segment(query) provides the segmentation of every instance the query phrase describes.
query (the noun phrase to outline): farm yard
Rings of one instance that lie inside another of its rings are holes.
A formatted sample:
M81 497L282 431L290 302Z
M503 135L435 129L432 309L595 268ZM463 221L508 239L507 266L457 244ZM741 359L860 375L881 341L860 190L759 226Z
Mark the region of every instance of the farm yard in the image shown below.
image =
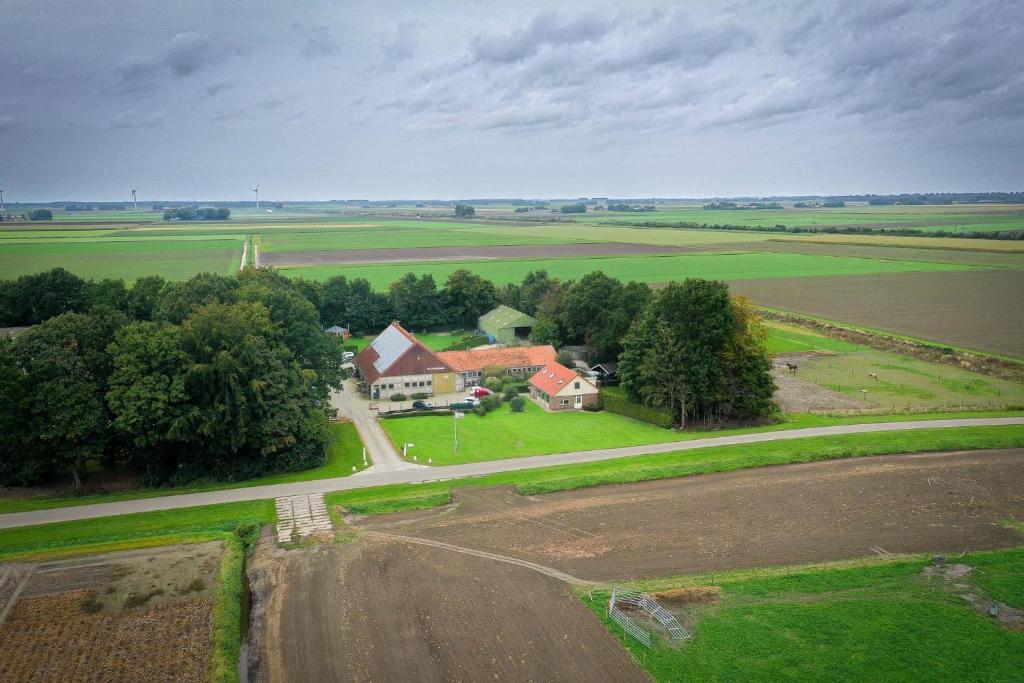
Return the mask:
M217 587L222 551L220 542L120 552L86 558L0 566L0 616L6 612L6 620L0 619L0 678L7 680L155 680L208 681L213 629L213 594Z

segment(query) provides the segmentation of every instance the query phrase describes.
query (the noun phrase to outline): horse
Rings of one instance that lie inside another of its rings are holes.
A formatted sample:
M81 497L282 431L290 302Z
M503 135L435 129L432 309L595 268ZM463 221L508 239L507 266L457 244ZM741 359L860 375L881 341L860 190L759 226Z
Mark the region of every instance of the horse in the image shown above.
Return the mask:
M878 381L878 377L877 373L869 373L869 378L873 380Z
M787 369L792 373L796 373L799 367L795 364L787 362L786 365Z

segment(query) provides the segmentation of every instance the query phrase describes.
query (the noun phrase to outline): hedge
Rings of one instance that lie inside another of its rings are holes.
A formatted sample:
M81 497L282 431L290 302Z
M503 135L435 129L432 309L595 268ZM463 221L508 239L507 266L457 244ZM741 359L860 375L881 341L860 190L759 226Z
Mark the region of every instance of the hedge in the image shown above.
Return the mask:
M629 400L626 396L624 390L618 387L601 388L600 395L604 410L619 414L666 428L672 428L675 423L673 415L667 410L642 405Z

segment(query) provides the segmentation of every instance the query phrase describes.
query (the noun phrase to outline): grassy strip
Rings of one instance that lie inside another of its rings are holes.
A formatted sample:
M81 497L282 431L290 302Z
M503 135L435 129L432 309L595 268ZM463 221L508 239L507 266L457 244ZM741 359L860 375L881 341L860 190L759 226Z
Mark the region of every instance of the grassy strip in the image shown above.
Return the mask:
M275 519L274 500L267 499L115 516L111 517L44 524L0 530L0 560L24 559L28 557L49 557L90 552L101 552L186 542L194 542L216 538L218 533L232 532L240 523L253 524L272 523Z
M1009 631L976 612L938 579L930 580L920 575L929 557L918 555L816 565L735 571L684 578L638 582L644 590L717 586L720 590L714 602L685 605L681 609L692 626L693 640L677 647L656 636L651 650L645 649L606 617L607 591L593 591L579 596L655 681L704 680L900 680L910 670L921 680L950 680L981 677L987 680L1015 680L1024 665L1024 633ZM969 577L991 596L1019 607L1024 594L1014 593L1005 577L1018 576L1024 548L1001 551L969 553L959 560L977 568ZM986 567L1000 579L983 584L977 572Z
M272 474L250 480L230 482L203 481L184 486L152 489L148 488L116 493L73 497L56 497L42 496L0 499L0 514L147 498L209 491L305 481L348 476L353 473L352 468L362 469L362 443L354 425L348 422L332 424L330 428L334 438L327 450L327 461L323 466L303 471Z
M241 638L241 612L244 586L245 556L258 537L260 528L252 524L238 524L233 534L225 534L224 551L220 568L218 585L214 595L211 657L209 665L209 679L214 683L235 683L239 680L238 663Z
M817 437L753 444L736 445L624 458L420 484L399 484L332 493L327 495L328 505L340 505L358 514L381 514L402 510L427 508L450 502L453 487L513 485L520 494L527 495L602 485L687 476L773 465L900 453L1024 447L1024 425L991 427L969 427Z

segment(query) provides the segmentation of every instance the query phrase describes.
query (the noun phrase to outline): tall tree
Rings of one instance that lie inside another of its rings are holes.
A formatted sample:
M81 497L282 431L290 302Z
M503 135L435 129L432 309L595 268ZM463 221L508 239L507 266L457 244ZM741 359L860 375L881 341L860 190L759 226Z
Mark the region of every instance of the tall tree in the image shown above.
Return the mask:
M136 280L128 292L127 311L129 317L134 320L151 320L157 308L166 281L161 276L146 276Z
M180 282L168 282L164 288L154 319L167 322L179 323L189 316L195 308L212 303L223 303L232 301L234 292L239 286L238 279L211 273L200 273L186 281Z
M493 283L465 269L458 269L452 273L446 281L442 294L444 306L449 322L467 327L475 327L478 318L495 307L497 300L496 290Z
M389 292L391 305L399 321L408 328L421 330L431 328L443 323L441 300L433 276L428 274L418 278L415 274L410 272L391 284Z

